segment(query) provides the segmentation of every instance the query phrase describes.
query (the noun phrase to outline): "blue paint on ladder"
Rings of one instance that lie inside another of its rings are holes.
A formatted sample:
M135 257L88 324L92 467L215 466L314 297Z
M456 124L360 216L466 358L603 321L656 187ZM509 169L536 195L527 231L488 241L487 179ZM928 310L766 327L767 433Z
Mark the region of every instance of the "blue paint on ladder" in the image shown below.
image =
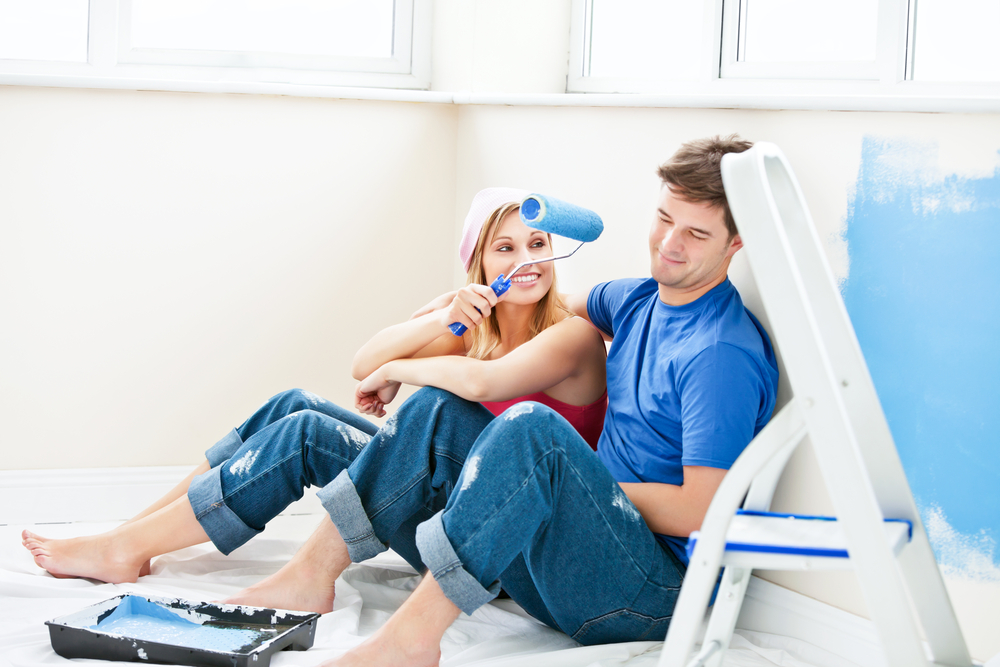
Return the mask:
M856 190L848 208L846 234L850 258L849 276L843 286L844 298L885 412L912 489L926 523L928 512L937 507L960 537L959 550L971 548L997 565L996 541L1000 533L1000 168L988 177L967 178L939 173L936 145L903 140L881 140L869 137L864 140ZM934 545L940 563L963 569L964 557L940 541Z

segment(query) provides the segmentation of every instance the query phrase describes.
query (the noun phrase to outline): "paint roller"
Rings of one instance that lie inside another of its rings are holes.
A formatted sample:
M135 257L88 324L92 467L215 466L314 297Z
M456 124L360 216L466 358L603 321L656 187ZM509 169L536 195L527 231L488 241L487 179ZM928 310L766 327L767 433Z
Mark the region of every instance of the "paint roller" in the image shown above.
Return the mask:
M561 236L581 242L570 252L563 255L525 262L518 265L506 277L501 273L489 286L499 298L511 287L511 277L524 267L536 264L570 257L586 243L596 240L603 231L603 222L595 212L557 199L538 194L531 194L521 202L519 214L521 220L524 224L544 232ZM467 329L462 323L455 322L448 327L456 337L463 335Z

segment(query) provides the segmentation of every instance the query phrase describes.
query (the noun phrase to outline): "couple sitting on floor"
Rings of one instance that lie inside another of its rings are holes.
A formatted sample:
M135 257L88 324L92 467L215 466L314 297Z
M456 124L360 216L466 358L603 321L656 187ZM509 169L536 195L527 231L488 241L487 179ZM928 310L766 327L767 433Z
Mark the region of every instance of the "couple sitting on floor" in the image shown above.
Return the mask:
M322 487L318 495L329 515L284 568L226 602L317 612L332 611L336 580L348 565L392 548L426 577L381 630L333 664L438 664L441 637L460 612L472 613L503 590L532 616L586 644L664 638L686 568L685 537L698 528L727 469L772 415L777 382L776 361L766 334L726 276L730 260L742 245L722 188L721 156L751 147L734 136L688 142L658 170L663 183L649 238L652 278L614 280L569 298L556 293L553 263L540 263L518 273L510 291L498 300L487 284L521 262L551 256L550 237L521 223L517 207L527 192L495 187L477 193L465 223L460 255L468 272L468 286L435 299L407 321L378 332L355 356L356 406L362 414L382 416L402 383L426 387L404 402L381 428L311 393L294 390L277 395L206 452L207 460L173 491L132 520L102 535L65 540L46 539L26 532L23 537L37 564L53 574L125 583L148 573L150 557L210 540L226 555L251 538L310 485ZM448 332L453 321L469 327L461 338ZM604 337L613 341L606 357Z

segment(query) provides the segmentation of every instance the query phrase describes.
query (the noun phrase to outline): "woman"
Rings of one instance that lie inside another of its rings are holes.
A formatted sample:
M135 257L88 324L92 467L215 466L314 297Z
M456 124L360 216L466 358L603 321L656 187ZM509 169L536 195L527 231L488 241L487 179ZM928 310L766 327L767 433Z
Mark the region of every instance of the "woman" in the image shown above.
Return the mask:
M499 273L507 274L520 262L552 256L550 237L519 222L518 204L528 192L493 187L476 195L466 221L459 253L469 274L466 288L442 296L415 313L410 320L382 331L357 352L352 372L359 380L355 404L364 413L382 416L402 383L440 387L470 401L479 401L499 414L507 404L529 398L546 404L565 416L594 447L601 429L605 404L605 348L600 334L587 321L572 317L559 303L552 262L533 265L515 275L510 291L499 300L487 285ZM379 431L375 425L308 392L293 390L270 399L244 423L207 451L206 461L172 491L128 523L101 535L64 540L46 539L25 531L22 539L38 565L58 577L86 577L113 583L132 581L149 572L150 557L210 540L226 555L252 537L309 485L325 487L349 466ZM294 599L270 595L274 586L263 585L264 595L250 591L238 601L323 612L332 610L333 591L307 590ZM392 547L420 570L420 555L412 543L416 519L393 536ZM446 326L457 320L469 328L462 337L453 336ZM382 428L382 438L394 435L395 422L391 417Z

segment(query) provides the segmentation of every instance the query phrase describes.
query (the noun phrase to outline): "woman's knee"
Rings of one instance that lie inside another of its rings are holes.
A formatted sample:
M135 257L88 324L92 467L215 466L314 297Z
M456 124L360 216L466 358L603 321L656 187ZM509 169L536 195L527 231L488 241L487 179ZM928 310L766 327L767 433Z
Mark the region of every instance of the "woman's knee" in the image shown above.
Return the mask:
M314 404L310 401L310 396L316 396L300 388L293 388L281 392L269 399L268 404L288 414L313 407Z

